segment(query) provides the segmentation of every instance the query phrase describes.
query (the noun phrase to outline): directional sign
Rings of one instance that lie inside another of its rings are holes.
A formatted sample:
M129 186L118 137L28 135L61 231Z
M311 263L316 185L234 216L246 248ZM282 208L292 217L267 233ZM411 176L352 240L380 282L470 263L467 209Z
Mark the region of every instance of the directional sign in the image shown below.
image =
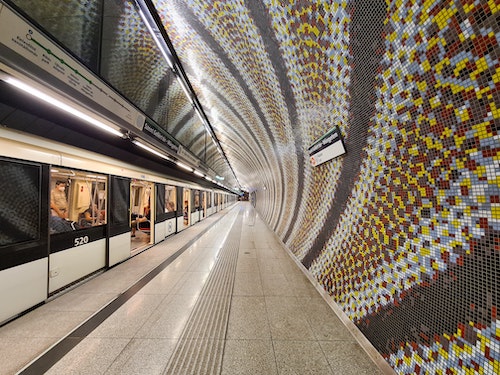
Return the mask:
M336 126L329 131L319 139L310 146L308 150L310 155L310 161L312 166L317 166L321 164L345 153L346 152L338 126Z

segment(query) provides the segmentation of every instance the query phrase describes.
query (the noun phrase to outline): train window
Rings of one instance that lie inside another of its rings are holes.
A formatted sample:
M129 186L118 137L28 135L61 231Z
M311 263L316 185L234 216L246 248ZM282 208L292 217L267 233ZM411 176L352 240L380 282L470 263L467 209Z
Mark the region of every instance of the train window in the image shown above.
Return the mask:
M176 195L176 187L174 186L167 186L169 185L165 186L165 212L172 212L176 211L176 202L177 204Z
M50 197L50 216L49 225L51 234L87 228L106 224L106 217L107 177L104 175L55 167L51 168Z
M11 245L23 242L38 240L40 237L41 188L40 177L40 166L24 164L4 160L0 160L0 174L2 177L0 180L0 246Z
M200 192L197 190L195 190L194 193L194 208L195 210L199 208L200 204L200 201L199 196Z
M140 180L134 179L131 184L131 214L137 216L141 215L145 215L145 210L148 210L151 205L151 197L153 189L153 185L151 182Z

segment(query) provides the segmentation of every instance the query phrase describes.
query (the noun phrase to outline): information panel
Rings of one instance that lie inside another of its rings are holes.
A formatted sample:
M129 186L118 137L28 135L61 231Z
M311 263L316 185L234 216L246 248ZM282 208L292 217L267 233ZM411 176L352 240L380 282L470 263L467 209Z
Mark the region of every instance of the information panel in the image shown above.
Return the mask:
M317 166L321 164L345 153L346 152L338 126L336 126L329 131L318 140L308 149L310 156L310 161L312 166Z

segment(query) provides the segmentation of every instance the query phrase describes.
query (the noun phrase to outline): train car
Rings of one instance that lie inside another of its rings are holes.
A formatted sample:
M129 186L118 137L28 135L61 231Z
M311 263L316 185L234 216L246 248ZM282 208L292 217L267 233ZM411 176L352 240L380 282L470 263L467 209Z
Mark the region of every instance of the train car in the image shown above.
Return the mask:
M52 296L98 272L102 272L195 223L206 216L200 212L216 213L203 205L204 197L223 194L189 182L177 181L108 157L18 131L0 128L0 172L2 176L0 183L0 294L0 325L26 310L42 303Z

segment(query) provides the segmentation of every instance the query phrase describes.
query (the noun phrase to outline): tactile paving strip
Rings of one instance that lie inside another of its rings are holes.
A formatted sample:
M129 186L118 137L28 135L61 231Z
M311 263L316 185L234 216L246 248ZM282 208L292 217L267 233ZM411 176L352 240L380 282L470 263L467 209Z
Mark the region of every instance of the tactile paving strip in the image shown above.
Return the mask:
M219 253L217 260L202 291L165 370L163 374L168 375L188 374L193 375L198 374L202 375L219 374L221 370L225 334L226 334L237 262L242 222L242 213L240 213Z

